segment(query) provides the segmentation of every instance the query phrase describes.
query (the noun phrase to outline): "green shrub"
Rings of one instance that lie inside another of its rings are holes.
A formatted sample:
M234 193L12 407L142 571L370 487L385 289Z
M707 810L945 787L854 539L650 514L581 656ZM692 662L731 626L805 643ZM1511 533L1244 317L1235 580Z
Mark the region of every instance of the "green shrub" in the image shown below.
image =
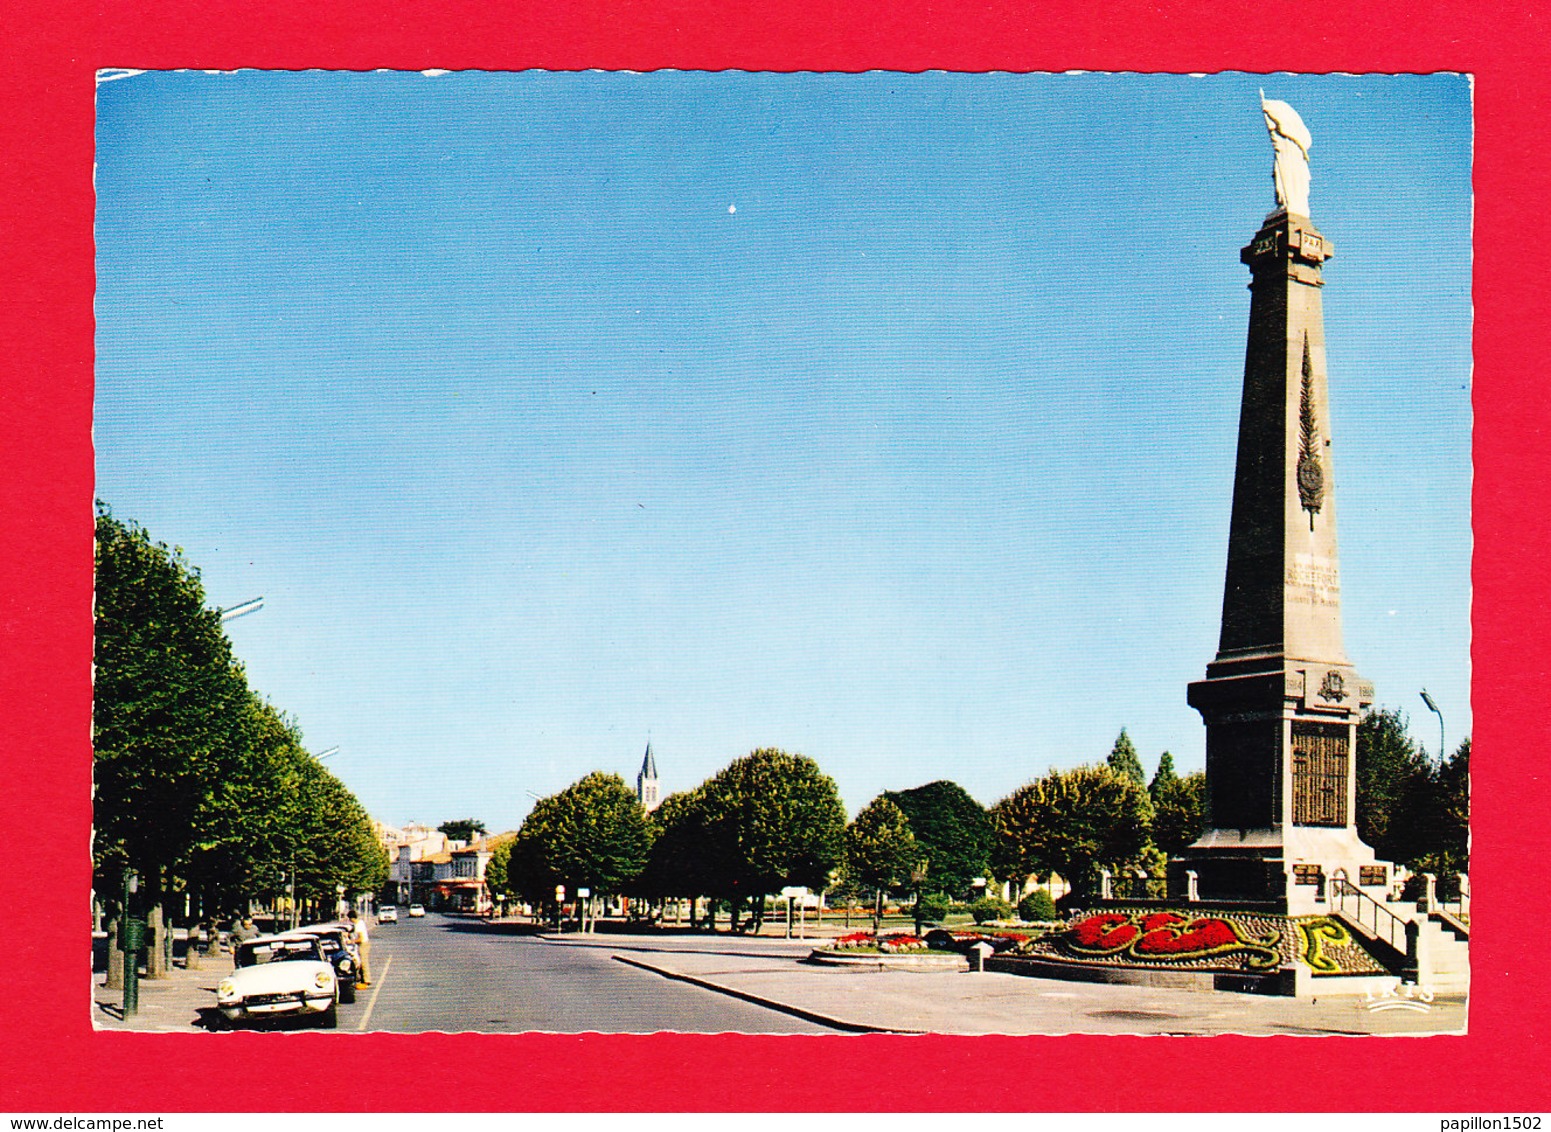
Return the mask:
M1022 898L1018 905L1018 915L1021 920L1032 922L1044 922L1053 921L1058 918L1054 902L1046 890L1035 890Z
M919 920L940 922L948 916L951 908L951 901L947 895L939 894L922 895L918 901L916 913Z
M1012 911L1011 905L1006 901L996 896L986 896L977 900L971 905L969 910L974 920L978 924L991 920L996 920L1010 918Z

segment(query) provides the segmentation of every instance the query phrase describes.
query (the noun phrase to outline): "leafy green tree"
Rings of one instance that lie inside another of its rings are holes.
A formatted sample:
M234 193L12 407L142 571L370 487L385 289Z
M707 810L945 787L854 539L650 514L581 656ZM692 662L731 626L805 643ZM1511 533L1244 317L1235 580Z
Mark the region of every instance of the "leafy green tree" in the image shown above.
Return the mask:
M991 815L1004 858L1031 873L1057 872L1080 892L1095 891L1101 866L1117 871L1136 864L1149 844L1147 830L1150 806L1144 787L1126 775L1106 766L1052 772L1018 789L992 807Z
M572 890L586 886L596 894L620 893L636 880L645 865L650 844L645 812L635 795L618 775L593 772L559 793L536 803L512 844L508 881L534 902L549 902L555 886L563 884Z
M1171 754L1165 751L1161 757L1158 769L1148 788L1153 811L1151 830L1153 842L1165 857L1174 857L1200 837L1205 825L1205 775L1201 772L1194 772L1182 778L1175 773Z
M851 874L874 893L874 932L880 929L884 897L889 890L908 883L920 860L920 850L904 811L885 795L873 800L846 829L844 839L846 865Z
M120 521L100 502L96 518L96 575L93 720L94 862L98 891L116 893L125 868L136 870L153 927L160 926L161 906L173 888L173 873L196 855L228 846L242 825L241 815L221 797L223 784L241 776L243 755L239 724L247 698L246 682L220 627L220 612L207 608L199 574L179 550L156 542L137 524ZM147 959L153 977L162 973L160 956Z
M1469 768L1471 741L1468 737L1459 746L1447 762L1439 768L1436 776L1438 825L1437 834L1440 851L1451 871L1465 873L1469 872L1469 826L1470 792Z
M1416 821L1426 822L1427 797L1430 793L1428 763L1408 734L1406 716L1397 709L1381 709L1370 712L1358 722L1356 749L1356 819L1359 836L1376 851L1379 858L1404 863L1421 855L1427 848L1419 842Z
M1107 759L1107 765L1112 769L1124 775L1139 785L1146 785L1145 772L1137 752L1125 728L1122 728Z
M651 846L646 863L636 890L649 898L682 897L693 902L716 888L704 787L669 795L648 817Z
M711 893L725 896L736 910L742 901L752 902L756 932L764 917L764 896L790 885L822 890L842 858L845 815L835 784L811 759L774 749L759 749L729 765L703 785L705 818L716 884Z
M932 890L964 895L974 878L985 876L989 870L993 833L989 814L964 789L952 781L940 780L905 791L887 792L883 795L904 812L926 865L924 887Z
M496 846L492 851L491 857L486 865L484 878L486 886L493 897L499 898L511 895L509 884L509 871L513 839L507 839Z
M438 826L438 830L450 839L470 843L485 835L487 831L485 824L481 821L469 818L445 822Z

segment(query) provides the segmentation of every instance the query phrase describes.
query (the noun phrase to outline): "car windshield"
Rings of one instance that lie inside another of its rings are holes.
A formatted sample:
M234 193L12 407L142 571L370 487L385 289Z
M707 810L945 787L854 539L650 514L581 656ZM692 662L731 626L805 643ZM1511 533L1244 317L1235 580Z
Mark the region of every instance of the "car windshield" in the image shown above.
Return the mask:
M311 960L320 962L322 957L318 940L308 939L280 939L256 941L244 944L239 950L236 961L238 967L248 967L275 962Z

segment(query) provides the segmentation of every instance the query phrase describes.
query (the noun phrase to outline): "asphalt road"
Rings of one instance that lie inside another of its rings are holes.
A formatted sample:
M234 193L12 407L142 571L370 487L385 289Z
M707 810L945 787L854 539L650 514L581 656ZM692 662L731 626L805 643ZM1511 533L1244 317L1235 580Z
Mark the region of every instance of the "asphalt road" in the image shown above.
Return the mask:
M372 931L372 987L362 989L357 1004L340 1010L340 1029L399 1032L560 1032L646 1033L664 1031L704 1033L835 1033L824 1026L631 967L610 958L614 950L598 936L578 945L495 931L476 921L433 914L377 927ZM619 950L630 948L631 940L624 936Z

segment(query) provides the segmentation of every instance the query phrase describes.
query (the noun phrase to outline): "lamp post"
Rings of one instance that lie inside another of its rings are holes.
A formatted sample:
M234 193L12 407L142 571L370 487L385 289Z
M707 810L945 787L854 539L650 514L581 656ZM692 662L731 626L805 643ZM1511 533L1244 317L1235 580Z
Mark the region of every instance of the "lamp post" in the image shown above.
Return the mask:
M1446 749L1444 741L1444 719L1441 711L1425 689L1421 693L1421 697L1429 710L1438 715L1440 730L1439 764L1442 765L1446 759Z
M138 1013L138 962L144 936L144 922L134 915L134 900L138 891L138 874L132 870L126 870L123 882L123 919L120 934L120 945L124 951L124 971L122 1008L123 1016L127 1019Z

